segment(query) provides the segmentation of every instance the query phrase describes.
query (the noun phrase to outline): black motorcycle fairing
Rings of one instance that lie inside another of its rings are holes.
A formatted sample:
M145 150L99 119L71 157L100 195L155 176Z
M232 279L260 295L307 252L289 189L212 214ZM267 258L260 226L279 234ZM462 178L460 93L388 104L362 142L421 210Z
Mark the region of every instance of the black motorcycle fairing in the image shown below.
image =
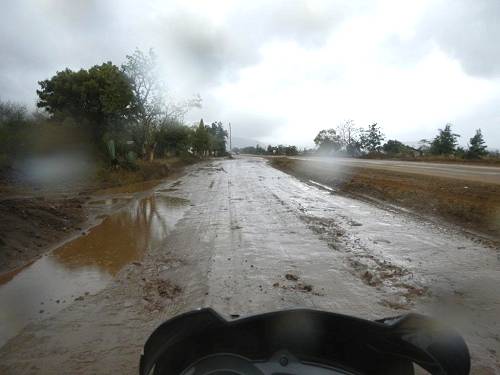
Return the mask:
M140 375L150 374L154 367L154 374L179 374L201 359L212 355L225 353L240 356L254 362L265 362L280 350L287 350L300 361L343 369L352 374L413 374L413 361L433 374L469 374L470 362L467 346L459 334L422 315L412 314L376 321L369 321L349 316L320 311L301 309L273 312L230 321L224 319L211 309L200 309L176 317L162 324L155 330L146 343L140 365Z

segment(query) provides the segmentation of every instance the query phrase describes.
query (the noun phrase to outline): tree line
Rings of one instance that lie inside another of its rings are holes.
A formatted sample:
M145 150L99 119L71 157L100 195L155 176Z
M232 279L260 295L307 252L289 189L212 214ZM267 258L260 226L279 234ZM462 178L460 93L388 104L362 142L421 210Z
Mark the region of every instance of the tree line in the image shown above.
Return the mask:
M421 139L418 147L413 147L395 139L387 140L384 144L385 137L379 124L374 122L365 129L356 127L351 119L334 128L321 130L314 139L317 153L329 155L333 154L349 156L359 156L369 154L373 155L382 154L390 156L409 157L430 155L471 159L480 159L489 155L498 156L493 152L488 151L481 129L477 129L474 134L469 140L467 148L462 147L457 144L460 136L452 131L452 124L448 123L443 129L438 129L438 134L431 140Z
M22 104L0 101L0 166L10 164L17 159L30 156L39 152L48 152L77 147L89 148L112 165L131 165L138 159L150 161L158 157L191 155L204 156L225 154L227 133L219 120L205 126L203 120L193 127L185 123L184 116L191 108L201 108L201 98L198 94L186 100L176 101L168 97L165 85L159 78L157 57L152 49L145 53L137 48L133 54L126 56L123 64L119 66L109 62L76 71L67 68L56 73L53 77L39 82L37 110L31 114Z
M291 156L298 155L299 152L296 146L292 145L291 146L281 145L273 146L268 144L267 148L264 148L258 144L255 146L249 146L241 148L236 147L232 149L233 152L246 154L261 155L272 155Z

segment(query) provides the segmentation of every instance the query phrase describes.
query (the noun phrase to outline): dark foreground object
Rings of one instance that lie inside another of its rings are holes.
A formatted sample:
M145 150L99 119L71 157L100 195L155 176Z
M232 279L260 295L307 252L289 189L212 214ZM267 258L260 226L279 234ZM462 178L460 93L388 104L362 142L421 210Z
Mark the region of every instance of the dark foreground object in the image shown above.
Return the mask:
M414 374L413 361L432 374L450 374L457 375L468 374L470 370L470 359L468 349L464 341L458 333L422 315L412 314L374 321L369 321L333 313L303 309L273 312L230 321L225 320L211 309L200 309L176 317L160 325L146 342L140 364L140 375L184 374L188 375L229 374L261 375L266 374L311 374L316 375L339 374Z

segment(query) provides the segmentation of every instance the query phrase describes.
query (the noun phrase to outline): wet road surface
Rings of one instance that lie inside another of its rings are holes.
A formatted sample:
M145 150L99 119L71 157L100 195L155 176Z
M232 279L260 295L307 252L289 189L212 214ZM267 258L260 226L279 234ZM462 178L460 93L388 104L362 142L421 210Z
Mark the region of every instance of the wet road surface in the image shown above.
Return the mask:
M436 316L459 329L466 337L474 357L474 373L485 374L496 373L499 368L500 338L500 293L498 289L500 274L498 251L450 229L420 220L393 209L384 209L336 195L316 184L307 184L272 168L259 158L240 158L197 165L176 182L168 181L157 188L153 197L163 194L181 199L183 210L174 212L168 207L159 211L155 224L133 232L135 237L159 231L153 246L142 244L134 247L142 253L125 261L138 260L118 272L119 267L107 270L105 274L116 277L99 291L92 292L44 320L31 323L0 349L0 374L61 373L81 374L122 372L128 374L136 373L141 347L153 328L168 317L197 307L210 306L229 318L290 307L307 307L329 310L373 319L416 311ZM127 229L111 228L105 231L118 240L105 246L119 253L128 247L117 239L124 236ZM79 270L104 263L99 256L88 263L76 262L73 269ZM160 220L172 220L168 231L160 231ZM14 277L1 288L13 285L28 268ZM2 319L2 325L11 323Z
M418 162L406 161L360 159L350 158L307 157L306 157L292 157L295 159L317 162L327 163L333 166L348 168L351 167L358 167L378 169L407 173L419 174L465 180L500 184L500 166L491 166L441 163Z

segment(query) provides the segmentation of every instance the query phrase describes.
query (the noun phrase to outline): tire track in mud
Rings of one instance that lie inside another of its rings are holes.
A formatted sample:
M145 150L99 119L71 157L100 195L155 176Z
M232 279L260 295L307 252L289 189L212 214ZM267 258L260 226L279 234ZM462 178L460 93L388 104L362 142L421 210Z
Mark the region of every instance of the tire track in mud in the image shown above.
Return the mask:
M395 310L406 308L432 316L452 326L461 332L469 346L472 358L472 373L483 374L500 373L500 323L498 319L500 312L500 293L497 287L500 281L499 256L500 249L462 232L448 225L417 217L399 210L332 193L298 180L291 176L278 173L275 178L277 182L272 190L280 201L284 202L306 220L315 222L310 227L329 244L345 268L368 286L379 293L378 305Z
M385 297L378 302L383 306L398 310L409 310L414 304L416 299L430 294L427 286L421 284L413 278L413 273L408 269L383 258L370 251L367 246L363 245L360 240L341 227L335 219L316 216L309 214L306 207L300 202L296 202L297 210L279 197L276 193L272 192L273 197L284 206L294 213L333 250L343 254L342 260L349 272L358 278L365 284L384 293ZM362 226L362 224L343 216L348 226ZM381 239L381 243L387 240Z
M319 235L321 239L327 242L331 249L345 254L344 261L349 268L351 273L361 279L365 284L398 297L382 299L380 303L385 306L395 309L409 309L414 303L416 298L421 296L428 295L429 291L427 286L423 286L413 278L413 273L406 268L395 264L374 254L356 237L351 235L333 219L329 219L307 215L299 215L312 231ZM349 221L349 225L360 226L360 223Z

